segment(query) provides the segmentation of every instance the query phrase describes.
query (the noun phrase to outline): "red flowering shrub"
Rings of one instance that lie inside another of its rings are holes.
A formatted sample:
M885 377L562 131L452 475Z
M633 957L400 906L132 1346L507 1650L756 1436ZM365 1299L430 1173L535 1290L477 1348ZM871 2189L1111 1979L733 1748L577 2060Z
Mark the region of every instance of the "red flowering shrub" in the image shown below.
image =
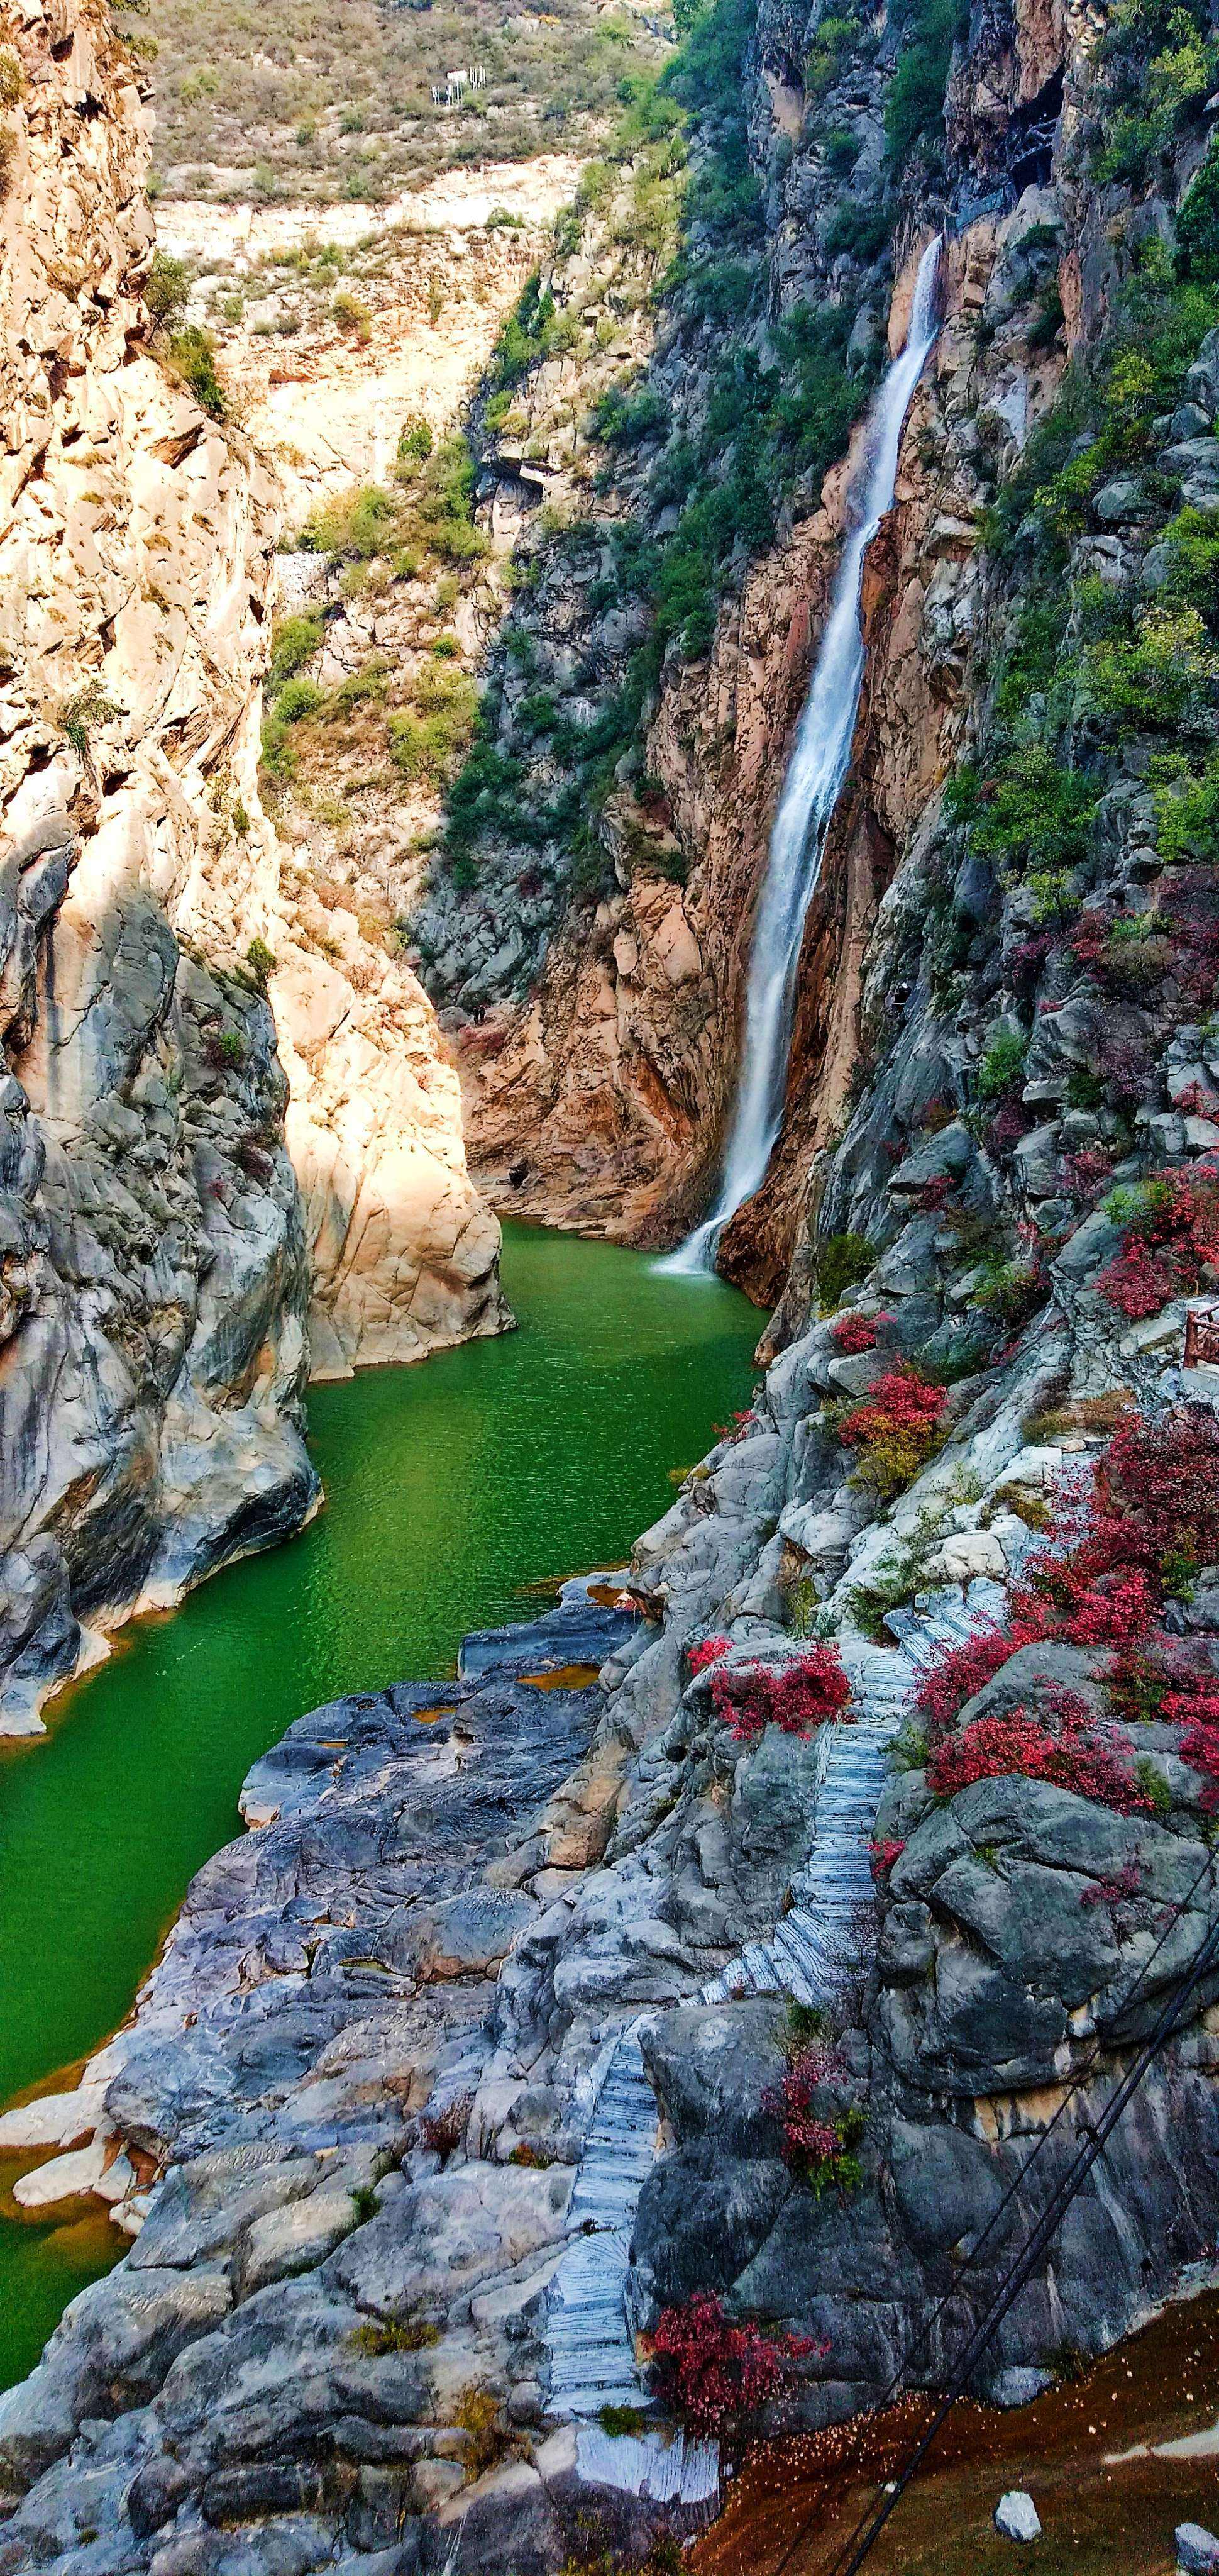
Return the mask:
M750 1408L745 1410L735 1409L728 1424L713 1426L719 1441L724 1445L735 1445L746 1438L756 1422L756 1413Z
M1111 1167L1105 1154L1095 1148L1085 1148L1062 1157L1059 1169L1059 1180L1063 1194L1079 1204L1093 1204L1108 1181Z
M1202 1805L1212 1813L1219 1810L1219 1721L1219 1706L1212 1702L1214 1717L1207 1722L1193 1725L1182 1738L1180 1748L1182 1760L1207 1776L1208 1785L1202 1796Z
M948 1391L925 1380L915 1368L908 1366L882 1373L863 1400L849 1409L837 1425L841 1443L860 1452L857 1481L872 1487L881 1498L889 1498L907 1485L939 1444Z
M1101 1292L1120 1313L1138 1319L1155 1312L1175 1293L1196 1288L1204 1271L1219 1262L1219 1190L1212 1176L1175 1174L1148 1182L1124 1222L1123 1251L1097 1281Z
M879 1841L873 1840L869 1847L871 1872L874 1880L878 1883L887 1877L905 1848L905 1839L887 1838Z
M1111 1704L1129 1719L1159 1718L1185 1729L1181 1756L1208 1777L1205 1803L1219 1813L1219 1679L1200 1669L1158 1626L1166 1592L1186 1586L1190 1570L1219 1556L1219 1425L1207 1407L1181 1406L1154 1420L1130 1412L1118 1422L1086 1495L1066 1493L1058 1504L1059 1541L1026 1558L1005 1627L989 1626L945 1653L922 1676L915 1703L928 1735L928 1785L948 1797L980 1778L1016 1772L1046 1780L1123 1812L1158 1812L1168 1793L1150 1765L1133 1772L1131 1743L1114 1729L1098 1729L1081 1699L1064 1692L1047 1692L1043 1715L1020 1708L952 1730L966 1705L1022 1647L1053 1639L1114 1648L1106 1678Z
M698 1675L720 1660L730 1651L731 1641L725 1636L712 1636L688 1651L689 1668L692 1675Z
M817 1644L798 1659L779 1666L750 1665L715 1674L710 1688L716 1715L727 1722L738 1742L755 1742L769 1723L789 1733L808 1737L825 1721L838 1717L848 1706L851 1690L837 1648L829 1644Z
M868 1352L876 1346L880 1325L889 1323L892 1319L886 1315L873 1316L849 1310L836 1319L831 1328L837 1353L842 1356L854 1356Z
M1004 1716L979 1718L935 1747L927 1766L928 1785L937 1795L950 1797L978 1780L1015 1773L1045 1781L1122 1813L1149 1812L1151 1801L1130 1768L1128 1741L1115 1734L1106 1739L1073 1717L1059 1719L1056 1732L1021 1707Z
M1150 1055L1146 1045L1136 1040L1101 1034L1095 1057L1097 1074L1118 1106L1130 1107L1141 1101L1147 1089L1150 1072Z
M718 2436L743 2419L751 2418L790 2386L793 2363L829 2349L806 2337L764 2332L755 2323L730 2321L718 2296L703 2292L661 2312L653 2339L655 2370L660 2396L687 2429L701 2436Z
M1160 1311L1176 1291L1176 1282L1166 1262L1150 1253L1143 1244L1131 1244L1100 1272L1096 1284L1099 1293L1114 1310L1130 1320L1143 1320Z
M1176 1096L1174 1106L1179 1113L1204 1117L1213 1120L1219 1112L1219 1096L1195 1081Z
M993 1625L981 1628L960 1645L947 1650L922 1673L915 1699L916 1711L926 1722L932 1741L950 1727L965 1704L983 1688L1021 1645L1036 1642L1041 1632L1038 1627L1030 1631L1013 1622L1006 1630Z
M1124 1864L1109 1877L1097 1880L1084 1889L1080 1897L1081 1908L1086 1910L1105 1905L1116 1923L1122 1905L1137 1898L1142 1891L1144 1878L1142 1866L1133 1859Z
M1103 1459L1098 1480L1105 1500L1143 1535L1150 1556L1157 1561L1180 1552L1200 1565L1219 1555L1219 1424L1207 1406L1179 1406L1154 1421L1133 1413L1115 1432Z
M865 2128L865 2115L860 2105L843 2104L831 2095L827 2103L823 2095L845 2071L838 2052L820 2045L802 2050L786 2071L780 2087L764 2095L764 2107L779 2116L783 2127L783 2158L790 2168L817 2193L830 2186L844 2193L862 2182L862 2169L855 2149Z

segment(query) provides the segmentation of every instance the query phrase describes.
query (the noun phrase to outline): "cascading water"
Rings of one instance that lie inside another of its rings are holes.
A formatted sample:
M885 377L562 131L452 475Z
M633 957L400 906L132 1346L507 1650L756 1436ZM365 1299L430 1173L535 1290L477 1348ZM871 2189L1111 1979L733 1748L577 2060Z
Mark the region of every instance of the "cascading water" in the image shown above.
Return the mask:
M712 1213L663 1265L680 1272L711 1270L722 1228L763 1181L782 1121L799 957L806 915L817 884L828 830L848 765L864 669L860 600L863 566L868 546L893 502L900 440L909 404L936 335L935 303L940 237L925 248L918 271L906 344L887 372L872 410L856 494L859 517L846 542L818 657L772 828L766 874L750 958L741 1073L718 1198Z

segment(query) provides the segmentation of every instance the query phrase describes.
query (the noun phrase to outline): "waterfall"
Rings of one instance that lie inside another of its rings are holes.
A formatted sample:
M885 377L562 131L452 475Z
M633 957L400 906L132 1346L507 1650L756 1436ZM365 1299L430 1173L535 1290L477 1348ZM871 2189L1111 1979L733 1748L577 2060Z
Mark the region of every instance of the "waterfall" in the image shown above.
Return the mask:
M850 526L817 659L774 819L749 968L741 1071L717 1201L710 1215L664 1263L671 1270L695 1272L713 1269L719 1236L727 1222L762 1183L781 1127L800 952L807 912L818 881L826 837L849 761L865 661L860 611L863 562L869 545L893 500L901 435L909 404L936 336L935 302L940 236L921 255L905 348L889 367L870 415L861 467L852 497Z

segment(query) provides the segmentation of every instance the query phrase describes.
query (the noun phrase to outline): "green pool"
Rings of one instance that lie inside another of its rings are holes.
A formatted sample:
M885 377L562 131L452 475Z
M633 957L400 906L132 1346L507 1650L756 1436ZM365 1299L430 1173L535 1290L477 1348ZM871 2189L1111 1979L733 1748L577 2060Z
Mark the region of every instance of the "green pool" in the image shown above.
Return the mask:
M749 1391L759 1316L719 1280L672 1278L632 1251L514 1227L505 1239L504 1278L520 1331L407 1369L374 1371L312 1395L311 1436L328 1507L295 1542L213 1579L172 1615L133 1627L110 1662L51 1712L51 1741L0 1753L0 2103L88 2052L123 2015L193 1872L238 1827L235 1798L246 1769L297 1714L331 1697L405 1677L450 1671L463 1632L529 1611L521 1587L616 1558L670 1500L669 1469L690 1464ZM67 2299L122 2249L104 2218L65 2229L0 2218L0 2388L29 2369Z

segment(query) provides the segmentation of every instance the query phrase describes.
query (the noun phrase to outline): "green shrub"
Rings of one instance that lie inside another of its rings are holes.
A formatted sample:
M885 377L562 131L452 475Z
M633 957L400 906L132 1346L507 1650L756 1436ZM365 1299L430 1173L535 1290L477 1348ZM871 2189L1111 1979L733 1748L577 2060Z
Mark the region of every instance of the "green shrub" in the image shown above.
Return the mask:
M1113 724L1121 735L1132 729L1192 731L1210 727L1219 673L1219 657L1212 648L1199 609L1184 603L1152 606L1145 611L1133 637L1106 639L1087 650L1081 681L1081 698L1090 711Z
M246 954L246 961L257 987L264 992L277 963L275 955L261 937L255 937L249 944Z
M825 250L831 258L845 253L865 263L873 262L888 243L890 228L890 216L883 202L861 199L844 203L830 224L825 237Z
M988 1048L978 1070L978 1097L984 1104L1002 1100L1023 1085L1027 1045L1026 1039L1015 1031L1001 1031Z
M316 713L325 703L325 692L311 679L295 677L288 680L280 687L274 702L274 718L280 724L291 725Z
M322 644L324 631L320 617L312 614L296 614L286 618L275 627L268 677L268 688L272 690L282 688L283 683L294 676Z
M615 385L603 393L594 408L594 422L597 436L605 443L635 447L647 438L668 429L670 406L656 390L645 386L632 394Z
M901 48L885 101L886 150L891 164L899 168L915 147L937 143L942 134L944 98L954 45L968 30L968 12L959 0L905 0L899 19Z
M358 487L314 512L300 533L299 544L303 550L350 562L366 561L391 547L398 511L391 495L379 487Z
M855 1232L846 1231L833 1234L814 1248L813 1263L822 1313L829 1314L839 1306L848 1289L866 1277L878 1256L875 1247L863 1236Z
M1176 227L1178 272L1182 279L1210 286L1219 285L1219 145L1213 137L1206 158L1188 190L1178 213Z
M433 431L425 416L418 412L411 412L404 421L398 439L397 456L399 464L414 466L424 463L431 457L435 444Z
M199 325L186 325L171 332L167 342L165 359L170 371L191 391L203 410L215 420L226 418L226 399L216 368L214 343L209 333Z
M143 297L155 328L164 332L179 323L188 299L191 272L186 262L174 258L158 249L153 256Z
M116 718L120 711L108 698L99 682L89 682L67 702L61 711L59 720L62 733L81 759L87 759L93 729Z

